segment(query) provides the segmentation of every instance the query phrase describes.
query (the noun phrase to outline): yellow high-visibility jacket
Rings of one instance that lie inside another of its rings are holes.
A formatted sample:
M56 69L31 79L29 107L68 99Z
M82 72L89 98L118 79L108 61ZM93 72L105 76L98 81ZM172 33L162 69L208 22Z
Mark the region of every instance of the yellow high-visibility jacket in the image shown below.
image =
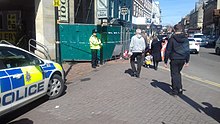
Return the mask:
M100 49L102 44L101 43L100 39L97 38L97 36L92 35L89 40L90 42L90 49Z

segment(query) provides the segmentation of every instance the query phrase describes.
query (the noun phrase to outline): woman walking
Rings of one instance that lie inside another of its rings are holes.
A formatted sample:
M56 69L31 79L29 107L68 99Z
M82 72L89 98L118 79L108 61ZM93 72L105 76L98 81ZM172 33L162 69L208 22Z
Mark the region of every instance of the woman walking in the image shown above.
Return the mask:
M161 55L161 51L162 45L160 41L158 40L157 36L153 36L153 39L151 45L151 53L153 57L153 61L154 69L157 70L158 68L158 64L161 60L162 62Z
M162 43L161 54L162 61L164 61L165 53L166 47L168 42L168 38L164 37L162 40L161 45Z

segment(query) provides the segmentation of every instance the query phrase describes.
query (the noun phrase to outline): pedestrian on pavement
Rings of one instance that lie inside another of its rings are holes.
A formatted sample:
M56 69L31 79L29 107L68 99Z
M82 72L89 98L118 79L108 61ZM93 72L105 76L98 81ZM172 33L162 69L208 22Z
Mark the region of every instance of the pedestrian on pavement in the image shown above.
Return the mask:
M130 62L133 73L131 76L134 76L138 78L140 77L141 67L143 63L143 59L146 45L145 47L145 41L141 34L141 30L140 29L136 29L136 33L131 39L131 41L129 49L129 54L131 55L130 60ZM136 70L135 62L135 58L137 61L137 68Z
M151 54L153 57L153 61L154 69L157 70L158 68L159 61L160 63L162 61L161 56L161 52L162 46L161 41L159 41L156 35L152 37L154 38L153 39L151 45Z
M166 47L168 42L168 38L167 37L163 37L161 44L162 44L161 53L161 57L163 62L164 60Z
M147 52L145 57L145 61L144 66L145 67L149 68L152 62L153 56L149 54L151 53Z
M92 68L96 68L98 65L98 55L97 57L98 49L99 51L102 45L101 41L97 36L97 31L98 30L94 29L92 30L92 34L89 40L90 42L90 47L92 56L91 60L92 58L91 62Z
M171 79L172 87L172 92L170 92L170 95L175 95L182 94L183 92L181 75L181 71L184 65L187 67L189 66L190 52L189 46L189 42L185 34L183 33L183 29L182 25L178 24L174 26L174 30L175 32L171 37L168 42L167 48L166 49L164 63L165 63L164 65L167 69L167 63L169 58L170 60Z
M149 39L147 34L145 30L143 30L142 29L141 34L145 41L145 47L146 45L145 52L145 56L149 48L149 40L148 42Z

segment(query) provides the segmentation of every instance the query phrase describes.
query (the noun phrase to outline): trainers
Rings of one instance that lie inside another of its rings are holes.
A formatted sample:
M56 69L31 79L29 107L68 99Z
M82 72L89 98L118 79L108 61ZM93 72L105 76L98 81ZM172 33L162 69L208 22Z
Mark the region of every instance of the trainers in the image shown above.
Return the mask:
M183 94L183 91L185 90L181 89L178 91L178 94Z
M134 71L131 75L132 77L136 77L137 73L135 72Z
M174 96L178 95L178 92L174 91L172 91L168 93L172 96Z

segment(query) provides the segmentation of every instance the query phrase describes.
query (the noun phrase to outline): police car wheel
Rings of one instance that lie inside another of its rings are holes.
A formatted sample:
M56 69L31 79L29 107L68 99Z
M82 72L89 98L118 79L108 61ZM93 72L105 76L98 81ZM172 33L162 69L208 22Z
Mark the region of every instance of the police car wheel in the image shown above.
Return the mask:
M60 76L56 74L50 79L48 86L47 95L49 99L54 99L62 95L62 94L64 90L64 82L61 77L62 76Z

